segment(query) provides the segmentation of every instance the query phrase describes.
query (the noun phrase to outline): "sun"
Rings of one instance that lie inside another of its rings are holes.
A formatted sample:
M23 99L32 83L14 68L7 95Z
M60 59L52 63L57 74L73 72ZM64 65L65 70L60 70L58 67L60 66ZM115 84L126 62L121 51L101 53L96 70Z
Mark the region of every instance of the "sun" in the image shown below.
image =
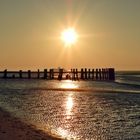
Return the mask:
M65 29L61 34L61 40L64 41L64 42L66 46L70 46L74 44L77 40L78 36L74 28L67 28L69 29Z

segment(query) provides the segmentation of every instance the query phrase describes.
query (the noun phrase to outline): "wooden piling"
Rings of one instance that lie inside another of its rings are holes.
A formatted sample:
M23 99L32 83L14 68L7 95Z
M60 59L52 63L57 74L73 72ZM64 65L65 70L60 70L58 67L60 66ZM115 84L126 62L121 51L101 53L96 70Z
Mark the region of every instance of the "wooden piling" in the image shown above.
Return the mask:
M109 80L115 80L115 73L114 68L109 68L108 72L109 70Z
M44 77L42 78L47 79L47 69L44 69Z
M87 79L87 68L85 68L85 79Z
M50 69L49 76L49 77L51 80L54 79L54 69Z
M106 81L108 78L108 72L106 67L104 70L104 77Z
M104 69L103 67L102 70L102 80L105 80Z
M91 72L89 68L88 71L88 79L92 78L90 76Z
M15 74L13 74L12 76L13 80L15 78Z
M31 79L31 70L28 70L28 79Z
M40 70L38 68L37 74L37 78L40 79Z
M92 69L92 80L94 80L94 69Z
M63 77L63 69L61 69L61 81Z
M20 70L19 73L19 78L22 79L22 70Z
M7 69L4 70L4 74L3 78L7 78Z
M109 70L110 69L106 68L106 77L107 75L106 80L109 80Z
M78 72L77 74L78 70L76 69L74 69L75 71L74 75L75 73L75 80L77 80L77 76Z
M50 78L54 79L54 69L52 69L52 77Z
M75 75L75 69L73 69L73 80L76 80Z
M49 79L52 79L52 69L50 69L49 74Z
M96 76L96 80L98 80L98 70L97 68L95 72Z
M58 80L62 80L63 73L63 69L59 69Z
M103 79L102 78L101 69L99 69L99 80Z
M83 67L81 70L81 78L83 81L84 78Z

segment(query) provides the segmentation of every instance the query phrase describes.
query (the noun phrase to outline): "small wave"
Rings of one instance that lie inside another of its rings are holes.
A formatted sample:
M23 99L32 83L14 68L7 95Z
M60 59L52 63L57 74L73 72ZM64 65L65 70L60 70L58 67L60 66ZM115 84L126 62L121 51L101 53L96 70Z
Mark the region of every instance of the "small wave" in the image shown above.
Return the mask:
M117 88L119 89L115 88L56 88L40 87L33 87L29 88L12 88L4 89L0 89L0 94L10 94L8 93L12 94L10 93L19 94L25 94L29 93L27 94L33 93L37 91L47 91L45 92L49 91L56 92L54 91L59 92L79 92L83 93L81 92L86 93L84 92L89 93L134 93L132 94L139 93L140 95L140 87L138 90L134 89L123 89Z
M135 82L134 83L121 80L116 80L115 83L117 83L117 84L131 87L140 89L140 84Z
M121 90L117 89L119 90L115 89L81 89L83 88L79 89L81 88L74 89L68 88L69 89L59 88L32 88L29 90L36 90L37 92L37 90L52 91L63 91L68 92L66 91L79 92L86 92L101 93L140 93L140 89L139 91L131 90Z

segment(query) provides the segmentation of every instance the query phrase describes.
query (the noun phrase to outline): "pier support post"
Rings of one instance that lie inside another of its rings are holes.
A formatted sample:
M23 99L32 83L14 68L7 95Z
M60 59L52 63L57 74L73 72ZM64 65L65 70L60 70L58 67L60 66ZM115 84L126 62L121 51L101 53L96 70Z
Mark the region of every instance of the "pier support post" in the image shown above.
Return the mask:
M54 79L54 69L50 69L49 76L50 79Z
M63 77L63 69L61 69L61 81Z
M109 68L109 80L115 80L115 72L114 68Z
M104 79L107 80L108 80L108 72L106 67L104 70Z
M51 80L54 78L54 70L52 69L50 69L50 75L49 76Z
M87 79L87 68L85 68L85 79Z
M99 69L99 77L100 81L102 78L101 73L101 69Z
M109 80L109 69L107 67L106 72L106 80Z
M42 78L47 79L47 69L44 69L44 77Z
M62 80L63 70L64 69L59 69L59 71L58 80Z
M91 73L90 69L88 69L88 79L90 79L90 75Z
M83 74L84 76L83 71L83 67L81 70L81 78L83 81L84 77Z
M52 79L52 69L50 69L49 74L49 79Z
M98 69L96 69L96 80L98 80Z
M22 79L22 70L20 70L19 73L19 78Z
M37 75L38 80L40 77L40 70L38 68Z
M75 69L73 69L73 80L77 80L75 78Z
M4 74L3 78L7 78L7 69L4 70Z
M76 80L80 79L78 77L78 69L76 69Z
M92 69L92 80L94 80L94 69Z
M31 70L28 70L28 79L32 78L31 77Z
M105 77L104 68L102 68L102 80L105 80Z
M54 69L52 69L52 77L50 78L54 79Z

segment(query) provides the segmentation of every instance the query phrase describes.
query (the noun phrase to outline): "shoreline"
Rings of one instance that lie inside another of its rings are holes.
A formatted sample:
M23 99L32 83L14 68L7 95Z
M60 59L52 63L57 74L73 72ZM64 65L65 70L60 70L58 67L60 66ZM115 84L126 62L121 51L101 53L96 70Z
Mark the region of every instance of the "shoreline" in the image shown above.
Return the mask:
M39 130L35 129L32 125L29 125L25 123L20 121L20 119L15 118L10 115L11 114L5 111L1 108L0 109L0 139L3 140L60 140L60 138L55 138L55 137L50 135L46 133L41 130Z

